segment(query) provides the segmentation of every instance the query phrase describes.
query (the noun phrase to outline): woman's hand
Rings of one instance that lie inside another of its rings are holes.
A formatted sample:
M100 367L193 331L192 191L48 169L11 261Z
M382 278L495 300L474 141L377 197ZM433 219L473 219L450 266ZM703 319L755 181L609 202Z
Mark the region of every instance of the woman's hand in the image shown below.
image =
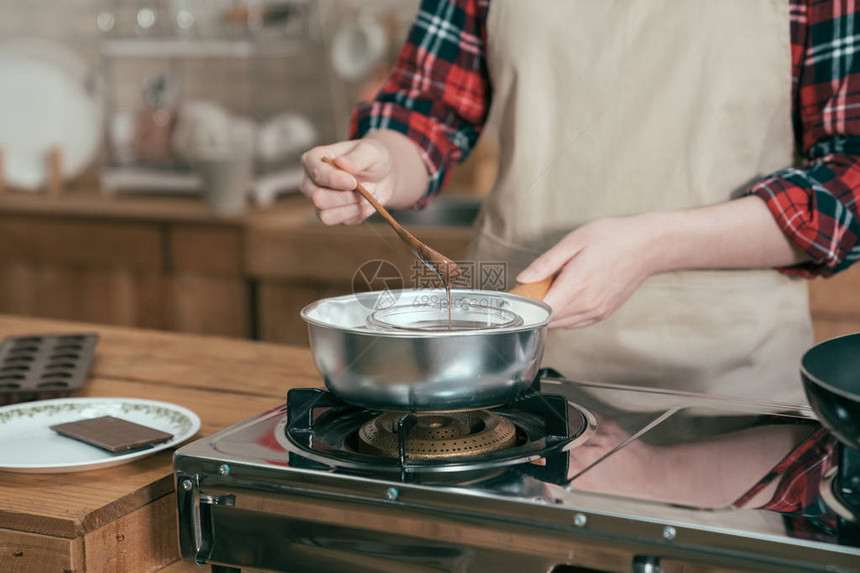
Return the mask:
M558 272L558 277L544 299L554 310L555 317L551 327L577 328L587 326L611 316L635 291L649 275L675 270L765 268L793 265L808 260L809 256L800 251L782 231L764 202L754 195L695 209L647 213L630 217L596 220L573 231L548 251L536 259L516 279L524 283L537 282Z
M540 281L558 272L557 278L543 300L554 309L554 318L550 328L578 328L588 326L611 316L635 291L642 281L657 270L653 256L655 231L647 216L595 220L570 233L548 251L533 261L516 279L520 282L527 283Z
M371 131L359 140L345 141L312 149L301 156L305 174L299 188L301 192L312 200L321 221L327 225L345 224L350 225L358 224L374 213L374 208L355 191L358 180L380 203L389 208L399 209L411 207L423 197L429 184L429 176L421 155L421 149L406 136L396 131L383 129ZM322 162L323 157L332 158L340 170Z
M390 152L382 142L368 138L354 141L347 141L316 147L303 154L301 158L305 173L299 188L314 204L318 218L326 225L346 224L353 225L360 223L374 213L374 208L355 191L358 179L384 206L392 197L395 185L395 173ZM332 158L340 169L336 169L321 160L325 157Z

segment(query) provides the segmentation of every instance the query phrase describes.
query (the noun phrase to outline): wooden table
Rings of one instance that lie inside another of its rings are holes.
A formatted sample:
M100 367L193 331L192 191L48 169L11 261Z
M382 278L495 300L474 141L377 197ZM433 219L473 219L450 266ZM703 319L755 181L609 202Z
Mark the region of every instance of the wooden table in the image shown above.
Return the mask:
M0 571L20 573L80 573L84 572L141 573L159 570L179 559L176 526L176 509L172 471L172 451L164 451L115 468L68 474L17 474L0 472ZM289 388L321 385L308 350L271 344L45 320L0 315L0 338L12 335L99 331L100 337L90 377L79 395L145 398L167 401L185 406L199 414L202 424L200 435L205 435L282 403ZM174 571L184 570L184 566L176 564Z

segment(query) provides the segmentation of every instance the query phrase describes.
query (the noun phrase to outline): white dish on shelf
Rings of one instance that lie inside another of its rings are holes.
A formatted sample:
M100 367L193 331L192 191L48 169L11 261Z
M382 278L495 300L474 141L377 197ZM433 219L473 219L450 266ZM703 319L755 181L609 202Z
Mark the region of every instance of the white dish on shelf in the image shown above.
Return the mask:
M102 130L102 107L97 97L87 91L85 66L71 50L42 41L29 40L0 45L0 75L3 79L3 88L0 92L0 107L3 111L3 119L0 123L0 148L3 154L3 164L6 183L17 188L33 190L45 184L48 174L48 154L53 149L60 150L62 175L67 179L76 177L95 160L101 144Z
M260 159L270 162L283 160L292 155L297 155L311 148L318 140L318 132L313 123L306 116L296 113L281 113L262 123L256 134L256 152Z
M7 54L16 54L28 57L37 57L42 60L52 63L62 69L84 87L94 80L88 65L77 53L60 43L39 37L22 37L3 42L0 46L0 53Z
M188 409L171 403L133 398L62 398L16 404L0 407L0 471L27 473L53 473L86 471L120 465L165 449L177 446L196 434L200 427L200 418ZM58 434L50 429L51 425L109 415L174 434L171 440L146 449L116 454Z
M357 18L353 21L345 24L337 30L332 41L331 52L331 63L338 77L347 81L356 81L368 73L375 64L383 59L388 39L386 31L377 21L375 16L366 8L361 10Z

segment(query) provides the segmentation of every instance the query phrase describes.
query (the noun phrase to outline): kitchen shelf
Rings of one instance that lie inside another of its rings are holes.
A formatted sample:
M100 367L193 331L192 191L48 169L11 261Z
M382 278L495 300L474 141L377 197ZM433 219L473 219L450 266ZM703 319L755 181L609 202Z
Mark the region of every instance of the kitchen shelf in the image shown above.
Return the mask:
M124 190L143 190L173 194L199 194L202 190L202 182L199 176L192 172L186 172L163 169L154 169L142 167L111 166L104 169L101 175L101 190L107 194L114 194Z
M159 24L143 29L130 26L143 11L156 9L144 0L111 0L115 5L108 13L111 25L104 26L99 49L106 79L108 112L105 129L110 141L110 154L101 174L101 190L108 195L128 192L200 196L205 188L193 165L180 159L195 154L174 141L175 129L179 129L186 104L210 102L214 110L238 125L243 146L253 152L253 179L248 193L256 205L270 205L278 195L296 192L304 174L298 159L299 149L278 148L263 154L264 145L259 142L264 124L292 114L317 122L308 116L319 111L317 103L284 87L290 74L318 73L327 54L322 31L325 21L317 0L280 0L259 5L233 2L231 10L221 5L202 12L209 16L208 25L182 28L175 15L160 4L161 16L149 18ZM135 144L146 139L148 131L157 135L158 153L148 153ZM156 124L154 117L155 110L166 110L172 123ZM140 98L127 88L129 80L143 80ZM219 123L201 137L223 137L225 130ZM211 117L193 121L198 126L208 124ZM151 157L166 158L155 162Z
M103 56L117 58L230 58L243 59L255 56L284 57L298 54L302 50L300 41L280 41L270 44L245 39L229 40L200 40L169 38L159 39L138 39L109 39L102 42L101 51Z
M192 171L175 171L163 169L128 166L110 166L101 173L101 189L104 194L116 194L126 191L132 192L141 191L174 195L200 195L203 190L203 184L199 176ZM255 204L262 206L270 206L278 195L297 191L304 172L301 165L289 165L258 174L254 178L250 194Z

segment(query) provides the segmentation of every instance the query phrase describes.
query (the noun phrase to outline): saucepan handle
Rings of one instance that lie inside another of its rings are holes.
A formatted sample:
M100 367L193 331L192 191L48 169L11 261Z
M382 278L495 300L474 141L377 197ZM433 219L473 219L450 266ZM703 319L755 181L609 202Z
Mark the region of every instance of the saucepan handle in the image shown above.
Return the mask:
M551 276L539 282L519 284L508 292L509 293L528 297L542 301L553 283L555 276Z

